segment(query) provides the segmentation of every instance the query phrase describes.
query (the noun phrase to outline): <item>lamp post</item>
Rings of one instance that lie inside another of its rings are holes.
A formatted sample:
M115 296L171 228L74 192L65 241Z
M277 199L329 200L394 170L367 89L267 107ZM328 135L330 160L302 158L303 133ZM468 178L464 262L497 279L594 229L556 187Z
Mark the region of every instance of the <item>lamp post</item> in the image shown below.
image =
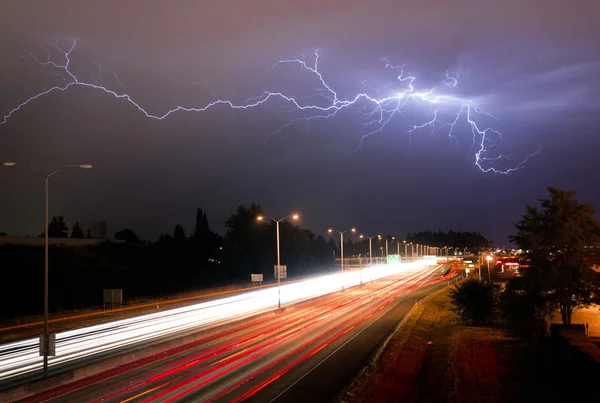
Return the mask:
M340 242L341 262L341 271L343 274L344 270L344 259L343 244L344 246L343 239L343 235L345 232L349 232L349 231L353 233L356 232L356 228L350 228L348 229L343 231L335 230L336 231L340 234ZM334 229L329 228L328 231L329 233L333 233ZM342 280L342 291L343 289L343 278Z
M372 264L372 239L376 237L376 236L369 237L364 235L360 235L360 239L367 238L369 239L369 264Z
M404 241L402 241L404 245L405 253L405 257L409 257L407 255L407 243L404 239Z
M488 255L486 257L487 264L488 276L488 282L491 282L490 269L490 261L493 259L492 256Z
M280 236L279 223L282 221L291 217L294 220L299 220L299 214L293 214L290 216L286 216L280 219L274 219L270 217L260 216L256 217L258 221L262 221L266 219L269 219L276 223L276 236L277 258L277 274L278 296L278 308L281 308L280 278L281 271L280 258Z
M49 326L48 322L49 312L48 304L49 296L48 286L49 268L49 236L48 232L49 214L49 179L54 175L66 168L72 168L91 169L92 165L88 164L74 165L66 165L49 173L45 173L31 165L28 167L44 177L45 185L45 241L45 252L44 275L44 330L42 343L43 357L43 374L46 378L48 370L49 340ZM17 164L14 162L4 162L3 166L8 167L12 167Z
M396 237L394 236L392 236L392 242L395 242L397 245L397 254L400 255L400 245L401 241L396 239Z
M387 260L388 257L388 240L386 236L385 241L385 256ZM381 234L380 236L379 234L378 237L381 241L382 237Z

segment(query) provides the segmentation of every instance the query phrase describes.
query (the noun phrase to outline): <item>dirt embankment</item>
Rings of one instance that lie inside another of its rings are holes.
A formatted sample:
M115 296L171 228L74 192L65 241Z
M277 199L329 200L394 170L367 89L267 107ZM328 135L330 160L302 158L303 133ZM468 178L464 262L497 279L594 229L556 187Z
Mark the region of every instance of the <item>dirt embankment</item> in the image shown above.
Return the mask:
M550 342L533 347L508 337L501 329L492 327L468 327L457 323L454 313L450 311L450 299L447 289L416 307L400 331L393 336L381 354L339 398L339 402L508 402L512 403L538 401L550 402L569 401L577 395L578 399L587 395L587 390L594 389L587 374L576 373L573 367L569 367L569 358L557 356Z

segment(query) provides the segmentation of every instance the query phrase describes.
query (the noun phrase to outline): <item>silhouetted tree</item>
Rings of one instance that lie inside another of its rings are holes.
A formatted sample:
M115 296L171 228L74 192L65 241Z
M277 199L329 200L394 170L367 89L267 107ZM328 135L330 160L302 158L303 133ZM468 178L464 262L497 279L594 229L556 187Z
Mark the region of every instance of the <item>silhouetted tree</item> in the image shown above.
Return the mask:
M456 312L461 320L468 324L477 325L489 323L493 320L496 304L497 287L493 283L487 282L482 282L476 279L469 279L458 284L451 290L449 294L453 304L452 310Z
M84 235L83 231L80 227L78 222L77 222L72 226L71 238L84 239L85 236Z
M173 237L174 241L179 242L184 242L186 239L185 229L180 225L176 225L173 232Z
M93 237L90 229L87 229L86 234L86 238L88 239L92 239Z
M8 235L4 232L0 232L0 236L6 236Z
M531 267L524 272L534 285L530 291L543 294L550 309L559 309L563 324L570 325L573 309L589 306L600 294L600 280L597 273L592 270L586 256L585 249L596 242L600 234L600 225L594 218L594 206L580 203L575 200L576 191L566 191L548 186L549 198L540 200L540 207L527 205L524 217L516 224L517 234L511 237L511 241L524 250L531 262Z
M126 242L127 243L135 244L136 243L140 243L140 239L139 238L135 232L128 228L127 228L115 233L114 238L117 240L122 240Z
M335 241L330 237L328 241L327 242L330 252L335 258L339 258L340 256L340 251Z
M408 233L405 238L406 241L434 247L445 247L463 249L476 249L489 248L492 243L481 234L476 232L456 232L451 230L447 232L438 231L434 232L428 230L415 233Z
M200 208L197 209L195 224L194 227L193 238L201 241L206 240L213 234L210 228L209 222L206 213Z
M168 233L166 234L161 233L158 241L160 243L168 243L173 241L173 237L169 234Z
M538 280L534 278L531 274L521 277L516 277L510 280L501 294L500 293L499 304L501 314L507 329L512 335L528 341L535 342L545 335L546 327L546 316L552 313L546 301L546 297L545 293L538 285Z
M241 205L237 208L236 212L231 214L226 221L225 224L227 228L226 238L241 251L244 249L244 244L245 240L249 239L249 231L256 228L257 222L257 217L263 215L262 207L256 204L252 204L248 207Z
M67 238L69 229L65 222L64 218L62 215L58 217L54 216L48 226L48 235L51 237L63 238Z

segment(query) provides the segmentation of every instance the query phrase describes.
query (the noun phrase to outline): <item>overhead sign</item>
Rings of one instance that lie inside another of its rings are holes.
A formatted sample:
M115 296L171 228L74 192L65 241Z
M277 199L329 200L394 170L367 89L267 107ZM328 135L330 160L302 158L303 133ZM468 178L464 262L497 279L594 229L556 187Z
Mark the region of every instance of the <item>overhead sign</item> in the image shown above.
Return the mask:
M396 254L391 254L393 255L388 255L387 259L387 263L390 264L397 264L401 263L401 256Z

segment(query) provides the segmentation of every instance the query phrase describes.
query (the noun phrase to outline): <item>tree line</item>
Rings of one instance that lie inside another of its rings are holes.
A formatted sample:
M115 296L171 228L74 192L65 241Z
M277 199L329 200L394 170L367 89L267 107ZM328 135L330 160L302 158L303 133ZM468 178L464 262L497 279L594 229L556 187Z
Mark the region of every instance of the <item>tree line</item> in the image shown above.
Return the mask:
M108 242L76 248L50 246L50 309L56 311L102 304L102 288L122 288L126 299L141 296L156 296L233 284L250 282L250 274L263 274L265 281L273 280L276 261L276 237L275 224L270 221L258 222L257 217L265 214L259 204L239 205L225 220L226 233L221 235L214 231L205 212L199 207L191 218L191 232L187 232L183 223L176 224L171 233L162 233L156 241L144 241L130 227L117 231L113 237L121 243ZM11 309L2 310L0 317L11 317L39 313L41 307L44 253L43 248L14 245L0 245L0 265L3 269L3 279L0 283L0 302ZM280 242L281 264L286 265L288 276L297 277L336 270L335 259L340 257L339 237L326 238L291 222L280 222ZM78 222L70 229L63 215L52 218L47 228L50 237L92 238L89 229L86 235ZM355 237L345 239L344 256L369 256L369 241ZM381 257L383 253L384 240L373 239L373 254ZM390 254L395 252L394 246L390 245Z
M435 247L439 247L475 249L482 249L492 247L492 242L484 237L481 233L475 232L456 232L451 230L447 232L439 231L433 232L429 230L419 232L406 234L405 241Z

